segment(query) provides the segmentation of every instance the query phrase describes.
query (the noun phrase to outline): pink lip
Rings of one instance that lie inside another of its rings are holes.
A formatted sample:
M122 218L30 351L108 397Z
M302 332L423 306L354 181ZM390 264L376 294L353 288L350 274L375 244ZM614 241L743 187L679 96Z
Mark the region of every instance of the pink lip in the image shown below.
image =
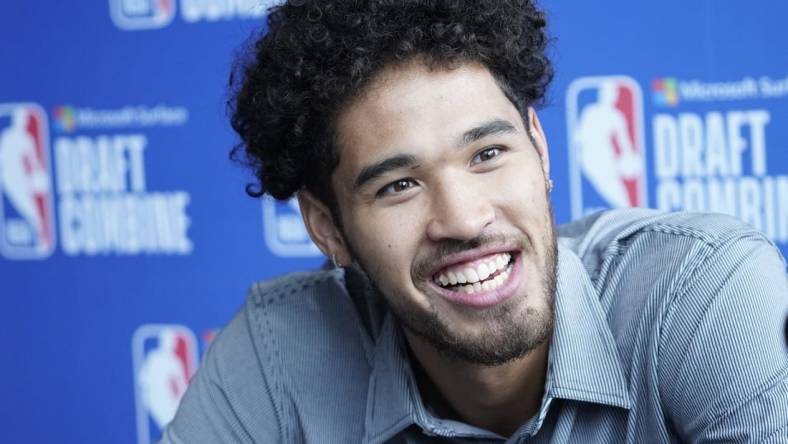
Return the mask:
M456 304L481 309L487 308L501 303L511 298L517 291L520 286L522 279L522 254L516 254L509 277L501 286L493 290L485 291L479 291L472 294L456 291L452 291L444 288L431 281L430 284L436 292L449 301Z

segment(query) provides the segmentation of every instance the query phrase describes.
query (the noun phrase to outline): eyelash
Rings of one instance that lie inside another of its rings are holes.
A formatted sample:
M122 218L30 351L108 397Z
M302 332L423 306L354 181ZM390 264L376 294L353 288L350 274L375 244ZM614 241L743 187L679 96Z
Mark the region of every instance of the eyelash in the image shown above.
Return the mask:
M377 197L382 197L389 194L397 194L415 186L416 182L413 178L402 178L387 184L376 193ZM486 147L475 154L471 161L471 165L474 165L492 160L500 155L505 150L503 146L496 145ZM485 153L490 152L494 150L496 154L486 160L479 160L479 162L474 161ZM398 185L401 185L406 182L408 185L399 191L394 191L393 188ZM386 192L390 189L392 189L391 193Z
M486 147L480 151L476 154L474 156L471 161L471 165L478 164L473 161L485 153L495 150L496 154L490 158L486 160L481 160L478 163L486 162L491 160L500 155L504 150L504 148L498 145L495 145Z
M409 185L402 190L398 191L392 191L392 194L398 194L407 189L411 188L415 184L415 180L410 178L402 178L404 179L399 179L386 185L377 192L377 197L382 197L390 193L386 192L391 188L395 187L395 186L404 182L409 183Z

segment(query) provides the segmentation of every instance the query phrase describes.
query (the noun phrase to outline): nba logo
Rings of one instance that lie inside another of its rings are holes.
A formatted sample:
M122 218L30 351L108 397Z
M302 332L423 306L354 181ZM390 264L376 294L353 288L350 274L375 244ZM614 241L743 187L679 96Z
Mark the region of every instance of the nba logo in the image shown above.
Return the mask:
M55 243L55 228L53 204L52 180L48 141L48 126L45 112L40 106L28 103L21 104L0 104L0 254L10 259L41 259L52 255Z
M314 257L322 254L311 240L303 223L297 199L293 198L283 203L266 197L262 199L264 239L269 250L276 255L286 257Z
M112 20L118 28L125 30L137 30L161 28L168 25L173 20L175 13L175 0L110 0L110 12Z
M566 95L571 189L572 218L577 218L600 209L627 207L647 207L646 154L643 133L643 116L642 93L637 83L632 78L621 76L606 77L588 77L576 79L569 87Z
M134 371L138 444L151 444L159 440L165 427L174 417L181 399L197 367L197 344L194 334L185 327L177 325L142 325L133 333L132 348Z

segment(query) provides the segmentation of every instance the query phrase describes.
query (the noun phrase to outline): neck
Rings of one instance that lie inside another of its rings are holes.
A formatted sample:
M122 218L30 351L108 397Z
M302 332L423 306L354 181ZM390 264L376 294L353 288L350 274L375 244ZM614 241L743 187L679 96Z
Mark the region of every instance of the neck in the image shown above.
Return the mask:
M429 404L442 416L454 417L473 425L509 437L526 421L538 411L543 396L547 363L548 341L539 346L523 357L499 366L490 367L446 358L421 338L405 330L405 335L413 355L423 371L416 371L418 386L425 404Z

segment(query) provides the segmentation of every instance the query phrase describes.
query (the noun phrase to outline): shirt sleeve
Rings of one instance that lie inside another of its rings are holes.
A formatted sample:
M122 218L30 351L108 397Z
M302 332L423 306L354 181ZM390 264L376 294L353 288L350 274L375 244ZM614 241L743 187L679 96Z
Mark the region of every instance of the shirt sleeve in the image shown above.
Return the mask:
M788 350L783 333L788 311L788 286L784 259L774 245L760 235L751 233L711 247L711 251L690 274L672 301L660 334L659 361L660 394L667 418L673 430L683 441L695 443L708 442L788 442Z
M265 372L261 367L251 336L250 326L246 311L242 310L215 338L205 356L200 368L193 378L182 400L175 417L163 434L160 444L234 444L269 443L282 442L275 404Z

